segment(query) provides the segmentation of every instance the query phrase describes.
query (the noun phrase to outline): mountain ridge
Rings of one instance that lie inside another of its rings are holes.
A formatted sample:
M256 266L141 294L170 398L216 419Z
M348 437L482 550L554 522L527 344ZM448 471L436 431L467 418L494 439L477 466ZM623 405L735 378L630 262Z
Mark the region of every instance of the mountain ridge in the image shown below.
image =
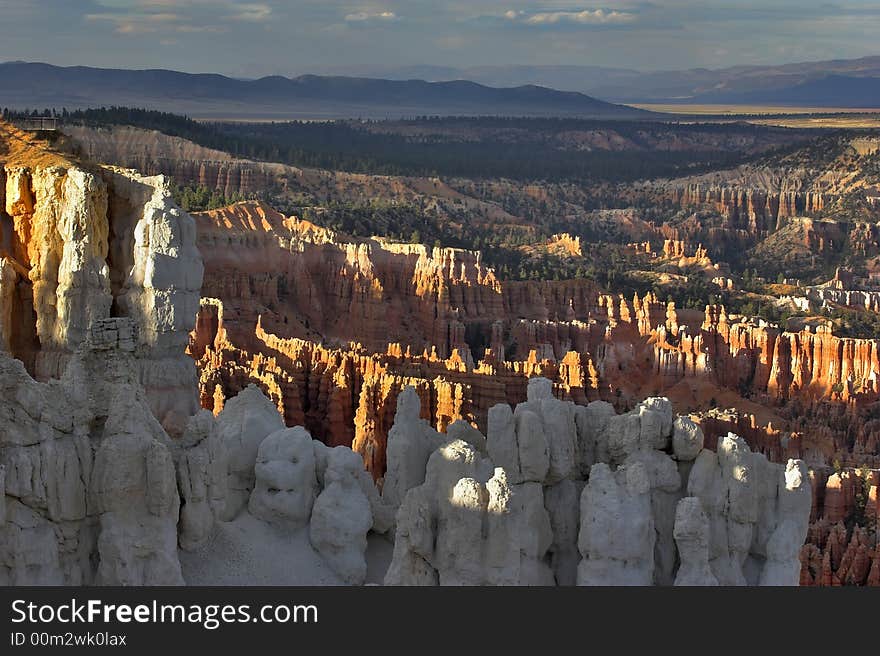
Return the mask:
M880 56L868 56L855 59L839 59L769 65L742 65L713 69L702 67L679 70L640 71L631 69L585 65L525 65L477 66L462 68L436 66L378 67L355 67L346 70L396 79L415 75L436 81L453 78L463 78L490 85L519 85L532 83L563 90L576 91L612 102L627 103L773 103L798 104L803 84L839 76L856 80L880 78ZM830 92L819 96L817 105L832 107L865 107L857 92L844 97Z
M434 82L419 80L400 81L358 77L303 75L293 78L268 76L254 80L241 80L214 73L186 73L164 69L109 69L80 66L62 67L42 63L0 62L0 88L4 89L3 105L16 108L49 106L75 108L115 105L146 106L151 108L212 118L237 116L248 118L389 118L422 115L571 116L595 118L649 118L653 113L609 103L576 92L562 91L534 85L505 88L492 87L465 80Z

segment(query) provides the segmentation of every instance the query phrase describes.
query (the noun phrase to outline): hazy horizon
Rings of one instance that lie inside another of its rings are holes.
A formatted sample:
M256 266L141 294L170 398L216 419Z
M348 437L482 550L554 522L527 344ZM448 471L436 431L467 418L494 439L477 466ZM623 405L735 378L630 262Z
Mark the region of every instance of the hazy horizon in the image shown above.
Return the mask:
M880 30L880 4L872 2L847 3L846 7L822 1L728 2L709 1L696 6L686 1L623 2L488 0L429 2L422 0L299 0L294 3L276 1L198 0L183 3L170 0L0 0L0 10L7 28L0 44L0 61L34 61L52 64L137 69L157 68L249 78L310 73L356 74L369 69L420 67L593 66L649 72L794 63L836 59L854 59L878 54L875 36Z
M146 70L166 70L196 75L217 74L236 79L251 80L280 75L291 78L306 75L339 76L344 77L372 77L381 78L383 73L397 73L412 69L458 70L462 71L486 69L502 70L507 69L525 69L529 68L542 69L589 67L611 71L616 70L645 74L652 73L671 73L692 70L705 70L716 71L739 68L779 67L829 61L833 60L811 60L781 61L768 64L733 64L729 66L717 67L662 68L642 69L613 66L596 66L589 64L549 64L515 63L493 65L489 64L478 64L458 66L447 66L431 63L416 63L398 66L358 64L323 66L317 64L307 69L290 71L290 73L267 73L263 75L238 75L218 70L191 69L184 66L151 66L100 64L88 64L77 62L51 61L46 59L0 59L0 64L18 63L43 64L59 67L80 67L100 69L141 71ZM850 61L880 56L879 52L851 58L836 58L842 61Z

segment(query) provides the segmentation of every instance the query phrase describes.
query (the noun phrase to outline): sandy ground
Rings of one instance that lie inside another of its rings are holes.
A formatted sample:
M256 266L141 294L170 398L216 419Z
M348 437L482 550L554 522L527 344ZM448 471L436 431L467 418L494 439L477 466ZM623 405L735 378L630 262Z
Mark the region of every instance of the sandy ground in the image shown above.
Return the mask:
M368 568L366 584L382 584L386 573L391 562L393 553L393 545L391 536L385 536L371 533L368 537L368 545L366 556Z
M245 511L233 521L219 524L212 540L206 547L194 552L180 551L179 555L185 582L190 585L219 586L306 586L341 585L340 580L310 545L307 528L292 532L283 532L257 519ZM368 570L367 583L381 583L390 561L393 547L384 536L370 535L367 552Z

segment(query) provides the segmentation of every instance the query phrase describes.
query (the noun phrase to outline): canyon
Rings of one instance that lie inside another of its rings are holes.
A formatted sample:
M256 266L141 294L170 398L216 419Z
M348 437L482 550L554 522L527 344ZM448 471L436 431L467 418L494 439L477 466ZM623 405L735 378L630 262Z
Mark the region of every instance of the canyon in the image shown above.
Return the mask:
M791 406L812 414L829 401L848 405L855 412L877 400L878 340L837 337L821 324L790 332L758 319L728 314L722 306L707 306L704 312L680 310L651 294L631 299L606 294L588 280L527 282L499 281L476 252L350 238L280 214L260 203L244 202L222 210L195 214L206 269L205 296L189 350L201 363L203 406L215 403L217 384L228 397L247 384L249 363L254 363L254 378L271 380L272 394L290 421L300 422L318 399L345 390L347 414L342 421L323 422L318 410L317 424L345 425L349 435L328 433L327 440L349 442L364 380L385 376L419 379L432 422L441 428L456 419L467 419L484 428L487 408L503 399L512 404L523 400L526 379L542 374L555 380L560 396L580 402L603 398L623 409L652 393L667 393L685 410L699 411L702 404L689 388L734 392L745 391L781 429ZM818 441L795 430L787 448L817 466L830 465L833 458L874 453L878 435L867 425L850 445L830 443L824 451L816 451ZM379 386L394 391L391 379ZM781 441L773 455L782 458Z
M400 390L412 385L421 400L421 417L442 433L460 420L486 433L492 406L524 402L529 378L540 375L553 380L555 396L581 404L604 399L623 412L648 395L664 395L702 426L709 446L731 431L743 436L752 448L777 462L800 457L811 466L814 486L812 546L824 554L833 525L853 512L852 492L846 512L825 516L826 481L834 463L855 476L856 468L879 467L877 426L868 409L877 401L878 341L837 337L821 325L790 333L758 319L727 315L723 307L679 311L651 295L630 300L605 294L587 281L501 282L481 265L479 253L349 238L282 215L259 203L240 203L227 209L195 214L207 271L203 302L189 348L201 371L200 390L203 407L220 412L225 401L252 383L260 386L291 425L303 425L326 444L350 446L362 455L373 477L381 483L387 469L387 446ZM832 559L836 578L866 583L870 569L851 575L840 570L840 558ZM877 515L877 480L867 482L867 516ZM803 566L813 572L804 582L823 579L813 552ZM684 257L684 245L668 241L666 256ZM708 409L719 402L738 409L722 411ZM855 551L868 539L856 537ZM345 324L326 322L344 316Z
M230 566L216 536L239 526L284 562L306 563L306 580L350 584L366 582L368 540L394 536L385 584L792 584L802 575L798 555L808 530L812 483L802 459L775 465L732 433L717 441L717 453L705 447L702 428L686 417L676 417L669 399L649 398L622 415L604 400L588 402L600 373L569 354L587 353L592 330L607 331L614 320L637 332L659 304L646 298L632 311L580 281L503 286L474 252L374 241L350 242L307 223L250 203L193 218L172 204L167 179L73 161L44 150L28 136L4 126L2 336L0 395L0 579L5 584L171 585L214 579ZM353 421L363 435L345 436L347 417L332 419L358 383L365 410L386 406L392 417ZM423 404L424 384L461 375L489 379L511 380L479 401L470 394L477 384L439 385ZM243 579L272 565L246 559L233 565ZM212 380L211 361L241 378ZM249 361L234 339L265 348ZM398 340L381 355L371 350L388 336ZM419 374L406 376L395 369L411 359ZM304 425L310 421L328 432L316 440ZM590 316L597 307L609 316L605 326ZM284 338L267 332L288 325ZM460 421L466 403L473 421Z
M799 582L804 585L878 584L880 556L872 529L878 514L878 340L840 337L819 320L790 329L712 303L697 311L648 294L611 294L591 279L511 280L498 275L479 250L409 243L381 236L354 236L253 200L190 215L173 205L170 179L71 159L4 125L0 348L17 360L3 359L9 435L22 415L34 418L30 436L3 446L6 494L17 514L16 528L39 527L44 553L53 553L46 582L126 582L84 563L86 558L124 567L130 545L121 536L101 553L103 512L110 536L141 516L91 502L104 483L92 479L101 449L145 423L151 439L139 442L149 465L137 489L158 529L154 552L130 582L216 580L224 554L210 552L213 534L232 540L231 526L249 526L273 546L280 531L296 531L297 553L323 582L365 582L364 539L394 540L387 582L566 583L598 581L672 584L677 577L669 553L680 553L682 582ZM614 457L594 452L602 439L629 441L628 418L604 438L576 426L582 409L618 417L643 416L658 397L709 453L742 453L764 477L762 499L780 509L789 488L810 501L774 556L766 540L778 522L751 531L750 546L722 566L704 523L724 522L698 478L679 462L677 483L655 481L660 456L677 461L671 428ZM818 192L710 192L696 188L672 200L683 207L698 204L730 217L724 230L749 234L777 231L779 221L802 222L833 199ZM367 178L224 158L218 151L194 151L187 156L212 166L173 168L178 179L241 193L283 181L355 194ZM516 479L522 467L496 448L501 408L525 415L538 400L576 423L566 427L539 413L522 435L539 451L586 439L594 455L577 457L564 473ZM617 553L617 547L576 538L595 520L592 497L601 489L654 527L656 555ZM521 521L532 523L520 539L541 541L522 550L518 564L458 563L445 543L474 544L473 521L490 527L494 512L518 518L495 529L510 537ZM700 241L705 233L660 232L663 248L634 244L662 267L702 271L734 285ZM521 225L522 219L475 195L456 198L452 187L413 178L386 178L369 185L413 200L441 192L493 225ZM586 257L586 241L561 231L548 239L546 249L557 257ZM425 457L401 488L400 435ZM315 473L270 474L289 458L300 461L312 452ZM459 528L445 536L408 524L425 515ZM323 507L347 509L357 530L335 539L337 515ZM59 471L79 472L80 487L53 492ZM24 532L6 539L7 562L19 562ZM453 474L427 464L437 448L456 464ZM54 510L68 493L88 501L67 514ZM285 490L291 502L280 508L267 497L267 488ZM647 487L626 471L647 458ZM822 300L861 306L861 297L839 298L825 287ZM28 581L20 564L7 565L7 581ZM159 476L164 502L151 501L150 480ZM449 496L471 510L457 513L436 500ZM51 445L74 443L75 463L66 445L61 466ZM122 419L114 404L126 394L132 411ZM152 152L150 173L163 172L162 156ZM45 472L37 487L23 483L34 471ZM15 386L33 390L26 399L11 396ZM59 406L57 420L46 413L45 402ZM121 143L113 132L101 152ZM99 402L103 389L125 390ZM118 455L137 463L141 451ZM99 373L101 360L116 363Z

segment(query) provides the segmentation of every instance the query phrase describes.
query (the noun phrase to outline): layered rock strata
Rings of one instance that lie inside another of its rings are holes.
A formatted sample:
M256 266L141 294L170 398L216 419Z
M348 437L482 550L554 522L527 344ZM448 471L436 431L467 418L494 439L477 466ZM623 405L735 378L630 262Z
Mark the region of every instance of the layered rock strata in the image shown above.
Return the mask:
M3 311L0 317L0 468L4 470L3 521L0 525L0 582L7 584L69 584L162 585L183 583L177 552L178 544L196 544L208 533L225 484L217 474L211 413L199 412L195 368L182 351L194 322L202 276L192 219L173 204L163 179L72 162L46 151L29 136L0 123L3 148L0 191L0 213Z
M28 138L11 128L3 128L6 139L23 144L5 160L0 178L0 234L0 298L4 299L0 322L0 346L22 361L37 380L61 378L77 348L83 343L91 323L105 318L129 317L140 327L138 348L145 354L134 363L155 414L167 428L179 434L187 418L200 407L193 388L197 379L194 365L183 354L199 303L203 267L195 242L195 227L192 218L174 205L164 177L147 178L120 169L87 167L56 157L46 162L47 153L23 141Z

